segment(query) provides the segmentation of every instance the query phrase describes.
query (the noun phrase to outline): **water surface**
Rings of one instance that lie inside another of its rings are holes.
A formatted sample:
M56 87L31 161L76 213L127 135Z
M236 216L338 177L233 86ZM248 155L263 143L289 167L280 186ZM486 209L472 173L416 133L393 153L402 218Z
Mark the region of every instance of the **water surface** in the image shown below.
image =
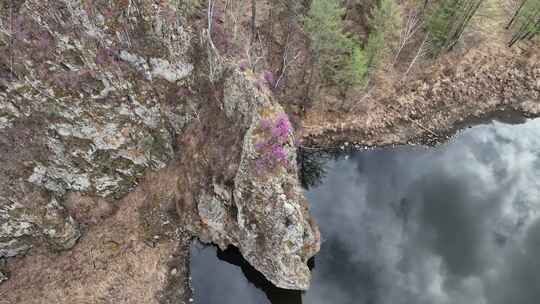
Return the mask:
M222 260L216 259L216 250L212 247L194 249L192 267L196 303L208 304L225 303L382 304L540 304L540 136L540 120L531 120L524 124L514 126L496 123L472 128L462 133L449 143L432 149L407 146L358 152L326 162L326 175L319 184L306 192L323 237L321 252L315 257L311 289L304 293L284 291L271 286L264 278L254 278L250 272L261 275L237 261L233 252L220 253Z

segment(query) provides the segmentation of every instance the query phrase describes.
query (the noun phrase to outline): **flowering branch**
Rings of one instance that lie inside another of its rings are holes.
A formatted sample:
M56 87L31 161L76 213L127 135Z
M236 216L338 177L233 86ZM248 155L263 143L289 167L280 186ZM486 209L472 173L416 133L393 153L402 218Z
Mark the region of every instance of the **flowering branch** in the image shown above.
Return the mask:
M255 144L255 147L259 155L256 161L256 166L258 170L271 170L281 166L285 167L289 165L289 161L287 156L287 152L285 146L288 142L289 136L291 132L291 124L285 112L277 115L274 119L261 119L259 127L263 133L265 139Z

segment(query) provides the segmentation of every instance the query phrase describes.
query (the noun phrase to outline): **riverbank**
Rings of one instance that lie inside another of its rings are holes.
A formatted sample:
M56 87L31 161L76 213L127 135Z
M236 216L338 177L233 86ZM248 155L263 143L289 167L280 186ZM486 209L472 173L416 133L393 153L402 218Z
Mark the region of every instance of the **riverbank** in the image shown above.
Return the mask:
M508 119L512 121L520 121L520 117L537 117L540 112L540 60L536 49L530 54L516 54L509 52L499 57L476 50L463 54L451 54L431 70L420 75L418 79L396 84L390 92L376 92L362 100L356 111L343 113L319 109L308 111L306 117L301 124L301 135L308 145L316 147L331 147L346 142L367 146L375 146L410 143L431 145L448 140L454 134L461 129L495 119Z

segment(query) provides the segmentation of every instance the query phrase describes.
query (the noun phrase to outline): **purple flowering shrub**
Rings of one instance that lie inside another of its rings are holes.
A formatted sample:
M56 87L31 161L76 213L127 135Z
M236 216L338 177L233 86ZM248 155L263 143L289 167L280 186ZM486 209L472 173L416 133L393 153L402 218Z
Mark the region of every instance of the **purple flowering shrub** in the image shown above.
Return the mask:
M239 63L239 67L242 72L246 71L248 69L249 65L247 61L244 60Z
M276 81L272 72L267 70L263 72L263 77L266 82L266 83L270 89L274 89Z
M259 155L256 161L256 166L258 171L268 170L272 170L280 166L287 167L290 165L285 146L288 141L289 135L291 132L291 125L286 113L280 113L272 119L268 118L262 119L260 122L259 129L263 134L263 139L255 144L255 148Z
M276 81L272 72L267 70L265 70L260 76L255 83L255 87L259 89L261 89L265 86L267 86L270 90L274 90L275 88ZM245 70L241 68L242 72L243 71Z

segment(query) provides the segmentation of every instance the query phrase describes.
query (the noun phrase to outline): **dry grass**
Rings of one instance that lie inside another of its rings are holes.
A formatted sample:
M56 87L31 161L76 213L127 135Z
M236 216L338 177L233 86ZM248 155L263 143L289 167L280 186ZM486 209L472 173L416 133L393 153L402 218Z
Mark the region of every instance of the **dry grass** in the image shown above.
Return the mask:
M36 248L30 256L11 260L8 265L9 269L13 270L11 278L0 286L0 304L9 303L22 303L29 304L52 303L110 304L115 303L158 303L158 296L167 289L170 279L170 262L172 255L186 261L188 237L182 234L173 240L167 239L163 223L158 226L150 227L144 223L142 211L155 209L167 211L167 201L151 200L147 193L157 193L166 197L174 196L176 191L175 168L169 168L156 173L149 173L137 189L116 203L117 211L114 215L102 220L92 217L88 229L81 240L72 250L56 254ZM94 215L99 214L99 202L77 195L70 195L68 205L82 204ZM184 283L173 287L184 295L184 300L189 299L189 292L186 288L188 275L181 263L176 263L177 275L184 279L176 281ZM159 240L148 241L150 236L160 235ZM158 218L165 218L163 213Z

